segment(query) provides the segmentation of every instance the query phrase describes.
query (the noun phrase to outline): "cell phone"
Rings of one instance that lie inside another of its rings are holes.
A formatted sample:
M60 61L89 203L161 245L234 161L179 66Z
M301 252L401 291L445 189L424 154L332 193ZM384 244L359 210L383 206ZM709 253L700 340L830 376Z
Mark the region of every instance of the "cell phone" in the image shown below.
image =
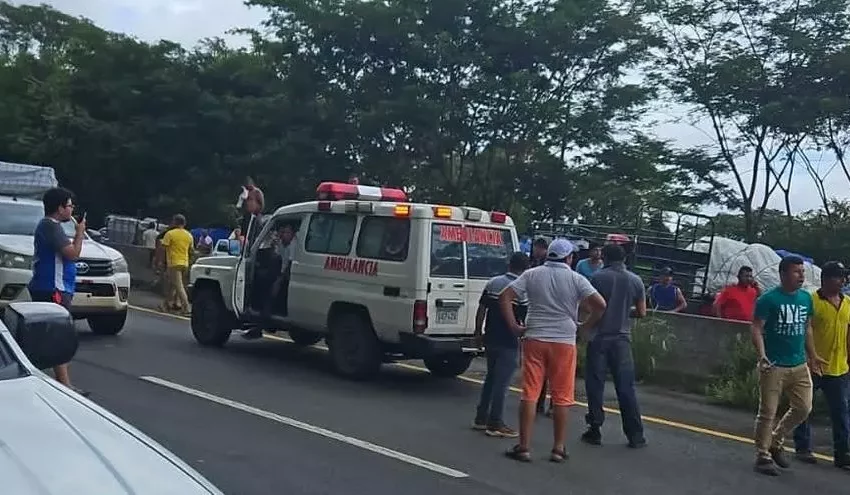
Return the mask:
M85 222L87 218L87 212L83 212L81 219L81 222Z

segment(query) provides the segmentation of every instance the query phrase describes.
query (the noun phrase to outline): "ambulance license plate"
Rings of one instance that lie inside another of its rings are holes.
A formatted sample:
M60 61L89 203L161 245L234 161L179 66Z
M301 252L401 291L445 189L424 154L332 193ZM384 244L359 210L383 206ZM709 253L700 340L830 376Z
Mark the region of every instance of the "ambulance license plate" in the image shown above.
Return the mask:
M458 309L437 309L436 318L438 324L458 324Z

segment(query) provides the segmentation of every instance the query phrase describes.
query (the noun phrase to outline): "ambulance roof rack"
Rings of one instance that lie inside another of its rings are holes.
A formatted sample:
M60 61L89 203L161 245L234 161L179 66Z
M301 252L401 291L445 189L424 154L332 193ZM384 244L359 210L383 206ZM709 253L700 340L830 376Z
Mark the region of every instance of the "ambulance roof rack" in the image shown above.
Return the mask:
M331 182L324 182L319 184L317 191L317 199L326 201L345 200L379 201L396 202L408 202L407 194L401 189L372 186L367 186L349 183Z

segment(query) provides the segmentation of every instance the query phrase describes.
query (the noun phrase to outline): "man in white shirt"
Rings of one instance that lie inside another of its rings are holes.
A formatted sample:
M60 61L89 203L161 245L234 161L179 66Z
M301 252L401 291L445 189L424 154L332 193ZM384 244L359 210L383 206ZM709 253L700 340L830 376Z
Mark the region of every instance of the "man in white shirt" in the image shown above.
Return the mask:
M142 232L142 239L143 247L150 250L149 257L149 263L153 266L157 241L159 234L156 222L150 222L147 229Z
M605 301L587 279L570 268L574 246L567 239L557 239L548 246L546 261L543 265L526 271L500 294L500 307L505 318L515 333L522 336L522 378L523 390L520 409L520 443L506 453L512 459L527 462L531 459L529 449L535 414L536 404L545 380L549 381L554 420L554 442L550 458L554 462L562 462L568 457L565 449L567 416L568 408L574 404L576 361L576 340L578 332L584 334L598 322L607 307ZM513 316L512 303L514 299L528 299L528 312L525 326L521 326ZM588 314L587 320L578 323L579 306Z

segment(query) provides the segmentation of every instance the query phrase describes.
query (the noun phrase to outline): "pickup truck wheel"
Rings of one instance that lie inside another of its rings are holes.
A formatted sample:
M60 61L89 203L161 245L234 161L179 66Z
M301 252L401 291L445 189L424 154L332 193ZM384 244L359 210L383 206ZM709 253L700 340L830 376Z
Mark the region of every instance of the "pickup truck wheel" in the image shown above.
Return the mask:
M461 354L454 354L452 355L426 357L423 362L433 376L444 378L450 378L458 376L462 374L468 369L472 362L473 356Z
M328 344L333 365L337 372L344 376L355 379L365 379L370 378L378 372L382 363L382 355L379 343L368 322L362 317L355 313L346 313L338 316L334 319L330 329L330 336Z
M199 290L194 294L191 315L191 327L192 333L198 343L204 346L217 347L222 347L229 339L232 329L229 324L233 320L223 302L219 293L207 288Z
M317 343L323 338L322 335L298 330L289 330L288 334L290 338L296 345L303 346L309 346L313 345Z
M122 311L118 313L87 316L87 321L90 328L93 333L99 335L116 335L121 332L125 324L127 316L127 311Z

